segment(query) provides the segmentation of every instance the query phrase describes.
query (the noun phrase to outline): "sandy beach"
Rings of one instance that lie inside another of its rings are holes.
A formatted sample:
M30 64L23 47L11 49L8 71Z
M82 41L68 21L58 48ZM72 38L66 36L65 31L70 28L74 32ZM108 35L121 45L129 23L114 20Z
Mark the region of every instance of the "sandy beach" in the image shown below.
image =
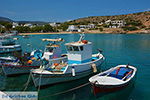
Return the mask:
M150 34L150 31L142 31L139 30L135 31L130 31L123 33L121 33L117 32L119 33L114 32L116 33L104 32L93 32L95 31L89 32L85 32L83 33L92 34ZM38 35L51 34L79 34L83 32L48 32L46 33L19 33L19 35Z

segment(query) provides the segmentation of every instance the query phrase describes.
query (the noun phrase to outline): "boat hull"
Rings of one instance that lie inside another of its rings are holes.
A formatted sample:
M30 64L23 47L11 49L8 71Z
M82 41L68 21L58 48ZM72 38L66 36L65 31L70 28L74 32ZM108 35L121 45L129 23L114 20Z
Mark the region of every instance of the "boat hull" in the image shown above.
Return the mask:
M63 74L54 74L56 75L52 74L45 75L37 74L32 74L32 77L35 87L42 86L50 85L54 84L59 83L70 81L82 78L87 76L93 73L91 72L93 71L89 70L81 73L76 73L75 77L74 75L73 77L71 73L65 74L61 75Z
M128 86L129 84L130 83L125 83L127 84L113 86L111 85L107 86L99 85L92 84L93 92L94 94L108 92L112 92L120 90Z
M69 66L66 72L67 73L61 74L43 74L41 70L41 73L37 73L36 71L32 70L31 71L33 81L35 85L35 87L49 85L62 82L70 81L82 78L89 75L93 73L93 69L91 68L91 64L93 64L93 63L97 65L95 66L97 66L101 65L104 60L104 57L102 57L102 58L96 61L95 61L88 63L84 64L76 65ZM72 71L72 67L75 67L75 76L73 76Z
M11 65L7 66L2 66L2 69L5 75L8 76L20 74L24 74L29 73L31 69L35 69L41 67L39 66L34 66L30 65L26 66L16 66Z
M134 84L135 80L136 82L136 77L137 73L136 75L136 69L135 71L136 67L134 70L135 75L134 73L133 76L133 77L128 80L125 80L125 82L121 82L120 84L108 85L106 85L102 83L99 83L97 79L97 82L96 79L94 83L92 80L92 77L89 79L92 86L93 92L95 95L98 93L113 92L123 89L127 87L128 87L128 85ZM98 75L99 76L105 73L105 72L109 72L111 69L110 70L103 72L99 74L95 75L96 77ZM106 82L108 81L101 78L101 82L105 82L104 83ZM115 83L113 82L115 81L111 81L112 83L111 84ZM93 77L94 79L94 76ZM100 81L100 78L99 79ZM110 82L110 79L109 80Z
M6 47L1 46L0 49L0 54L9 53L17 51L20 52L18 51L22 51L22 49L20 45L15 45L17 46L11 47L7 46L9 47L5 46Z
M41 61L36 61L34 62L30 65L10 65L12 64L8 65L4 64L6 65L2 65L2 69L4 73L6 76L10 76L14 75L23 74L30 73L31 68L32 69L36 69L40 67L41 63ZM67 57L60 57L62 58L52 59L51 59L54 63L59 62L63 60L66 61Z

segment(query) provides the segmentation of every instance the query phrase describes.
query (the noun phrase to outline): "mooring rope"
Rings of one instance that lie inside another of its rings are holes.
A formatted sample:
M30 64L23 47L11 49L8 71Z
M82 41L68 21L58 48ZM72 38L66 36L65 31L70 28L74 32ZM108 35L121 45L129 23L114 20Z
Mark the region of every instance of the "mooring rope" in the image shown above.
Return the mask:
M25 87L23 91L27 91L26 90L30 82L31 78L31 73L32 75L31 70L27 81L24 85L25 85Z
M3 69L1 67L0 72L0 74L3 74ZM2 67L3 67L3 66L2 65Z
M90 82L88 82L86 83L81 85L74 88L69 89L64 91L53 94L48 95L40 97L41 98L45 98L50 96L54 96L62 94L73 91L74 90L78 89L90 84Z
M43 69L40 75L39 82L38 93L40 90L41 81L42 73L44 71Z

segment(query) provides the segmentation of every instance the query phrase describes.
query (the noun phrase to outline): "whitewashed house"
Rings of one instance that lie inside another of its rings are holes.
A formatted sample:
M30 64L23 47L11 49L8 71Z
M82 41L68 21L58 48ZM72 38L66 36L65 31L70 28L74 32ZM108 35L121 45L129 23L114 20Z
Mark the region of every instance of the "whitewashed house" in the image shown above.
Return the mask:
M70 25L66 31L69 32L81 32L81 31L78 27L74 25Z
M79 27L82 29L88 29L95 28L95 24L89 24L87 25L80 25Z
M109 25L109 28L119 28L125 26L126 22L125 22L122 20L112 20L114 21L110 20L106 20L108 21L105 21L105 24Z
M34 26L30 23L27 23L23 25L31 28Z
M61 26L59 25L61 24L54 22L48 24L51 25L53 27Z
M16 28L15 27L19 26L19 24L15 22L12 23L12 28Z

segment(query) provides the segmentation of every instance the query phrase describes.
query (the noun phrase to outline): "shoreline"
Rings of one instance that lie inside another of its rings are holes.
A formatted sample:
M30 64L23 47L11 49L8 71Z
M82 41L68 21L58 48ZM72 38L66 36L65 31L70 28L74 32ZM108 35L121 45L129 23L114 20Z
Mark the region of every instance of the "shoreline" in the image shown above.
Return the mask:
M49 34L80 34L83 32L48 32L46 33L20 33L17 35L43 35L46 34L44 35ZM85 32L85 34L150 34L150 32L135 32L129 31L131 32L121 33L113 33L99 32Z

